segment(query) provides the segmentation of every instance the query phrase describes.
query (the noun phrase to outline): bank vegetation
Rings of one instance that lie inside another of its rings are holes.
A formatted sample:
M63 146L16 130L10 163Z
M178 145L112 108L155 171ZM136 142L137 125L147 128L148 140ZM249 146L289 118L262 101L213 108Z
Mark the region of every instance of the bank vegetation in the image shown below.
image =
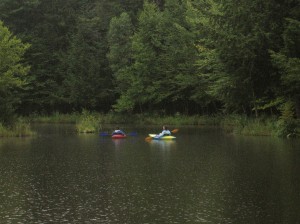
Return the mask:
M271 0L227 0L223 1L213 0L92 0L88 1L76 0L60 1L30 0L24 1L12 0L0 2L0 121L2 129L12 130L16 122L15 117L30 117L41 114L47 115L42 119L65 119L76 120L78 130L84 132L96 131L102 127L93 123L103 122L102 117L91 118L84 111L94 111L109 120L118 119L122 123L130 113L142 123L186 123L191 124L214 123L235 133L248 134L277 132L284 136L296 136L300 115L300 8L298 0L275 1ZM74 116L84 114L88 119L82 118L80 122Z

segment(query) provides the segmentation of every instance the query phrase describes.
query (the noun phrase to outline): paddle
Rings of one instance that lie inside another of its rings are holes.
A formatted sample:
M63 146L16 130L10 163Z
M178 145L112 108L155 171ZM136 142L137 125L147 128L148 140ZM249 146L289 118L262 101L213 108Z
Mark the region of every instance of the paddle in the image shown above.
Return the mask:
M137 136L137 132L131 132L126 135L130 136Z
M176 133L180 130L179 129L175 129L170 132L172 133Z
M176 133L180 130L179 129L175 129L170 132L172 133ZM153 138L149 136L144 139L147 141L148 141L152 139Z
M111 135L106 132L102 132L98 134L101 136L108 136Z

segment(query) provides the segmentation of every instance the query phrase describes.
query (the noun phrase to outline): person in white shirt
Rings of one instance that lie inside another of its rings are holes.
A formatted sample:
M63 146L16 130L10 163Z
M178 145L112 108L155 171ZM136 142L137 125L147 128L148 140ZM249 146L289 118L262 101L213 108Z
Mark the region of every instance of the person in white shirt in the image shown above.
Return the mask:
M168 129L167 126L164 125L163 127L163 131L159 134L156 136L159 138L167 135L167 136L171 135L171 133Z
M123 131L118 128L120 127L117 127L116 130L113 131L112 135L126 135L124 131L123 133Z

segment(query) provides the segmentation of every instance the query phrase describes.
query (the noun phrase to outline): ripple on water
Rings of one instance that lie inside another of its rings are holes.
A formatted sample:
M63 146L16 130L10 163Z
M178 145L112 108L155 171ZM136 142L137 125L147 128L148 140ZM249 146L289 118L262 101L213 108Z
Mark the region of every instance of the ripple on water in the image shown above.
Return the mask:
M285 200L281 195L287 196L279 189L288 184L292 187L293 175L299 173L299 166L295 163L293 168L283 161L284 155L273 154L275 150L270 150L270 154L264 158L255 154L243 154L239 157L240 153L246 153L241 149L233 151L231 142L221 144L224 139L215 138L211 145L205 137L200 136L202 142L198 141L199 136L189 135L192 144L179 137L175 147L165 148L159 145L153 147L138 139L135 143L136 147L129 141L120 142L117 151L112 141L100 141L92 136L80 137L75 135L59 140L60 136L49 136L51 143L38 140L32 143L32 148L27 151L0 154L0 223L103 223L124 224L147 223L151 224L166 223L276 223L276 217L281 217L283 221L290 220L288 216L294 213L286 213L286 220L283 214L276 215L275 211L286 211L278 202L287 204L294 200L294 206L286 207L291 209L296 215L297 201L296 194L290 189L289 201ZM265 171L265 163L259 161L271 162L270 172ZM255 166L247 159L252 156ZM276 173L276 177L268 178L272 173ZM291 171L278 177L284 171ZM223 145L227 147L219 149Z

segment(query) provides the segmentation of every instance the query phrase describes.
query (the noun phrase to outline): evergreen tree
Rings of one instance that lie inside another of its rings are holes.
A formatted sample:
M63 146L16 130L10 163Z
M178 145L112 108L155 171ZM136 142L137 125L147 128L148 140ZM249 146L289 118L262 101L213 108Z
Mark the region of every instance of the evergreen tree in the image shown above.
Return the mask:
M77 110L84 108L92 110L97 108L101 110L108 110L112 86L111 83L111 78L106 71L105 62L103 62L103 51L100 40L99 27L99 18L94 18L92 19L82 19L78 26L78 31L74 36L71 42L71 46L64 58L66 73L65 78L63 82L64 86L61 91L61 95L65 102L69 104L70 108Z
M163 111L178 109L182 110L182 108L175 108L173 104L186 102L187 93L185 88L179 88L176 79L180 79L179 77L193 73L193 64L195 59L196 51L194 45L194 37L186 25L185 20L182 22L183 13L186 9L185 5L178 2L171 1L164 7L164 11L160 11L158 7L153 3L145 2L143 10L138 19L138 27L132 38L133 63L126 71L125 77L129 80L129 84L126 90L119 100L116 106L117 110L129 110L137 107L141 110L143 108L149 109L162 108ZM179 15L173 11L174 7L181 12Z
M115 17L111 20L108 33L109 52L108 52L107 56L110 63L111 70L113 71L115 77L118 77L119 75L126 66L130 65L132 59L131 46L131 38L133 34L133 26L130 18L127 13L122 13L119 17Z
M112 1L108 1L95 2L83 10L82 14L79 18L76 27L77 30L71 39L70 44L71 46L65 55L61 58L62 68L66 73L61 91L61 95L65 102L67 102L72 109L79 110L83 108L92 110L96 109L100 111L108 111L115 97L112 74L109 65L107 57L108 47L107 34L109 27L109 22L112 17L120 12L120 8L119 5Z
M221 68L224 68L224 72L214 75L212 86L215 94L225 96L221 98L224 105L225 110L229 112L238 112L250 114L253 110L257 117L259 106L259 102L270 102L276 98L276 90L280 81L273 67L269 53L269 49L277 49L280 45L280 34L282 31L282 23L284 16L288 10L287 4L270 1L242 1L228 0L223 2L211 1L207 2L206 12L202 13L205 17L203 27L208 35L205 42L211 47L216 50L217 57L220 61Z

